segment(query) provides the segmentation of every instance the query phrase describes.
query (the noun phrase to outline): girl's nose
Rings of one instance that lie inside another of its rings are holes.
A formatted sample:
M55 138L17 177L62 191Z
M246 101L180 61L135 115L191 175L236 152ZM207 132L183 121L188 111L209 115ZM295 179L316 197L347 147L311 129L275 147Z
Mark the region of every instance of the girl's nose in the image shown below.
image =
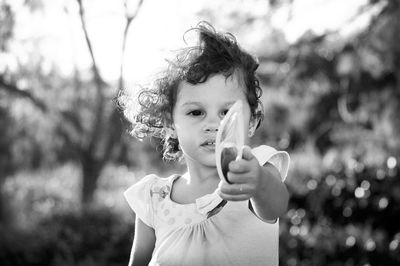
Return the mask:
M211 133L219 131L218 130L218 124L209 124L204 127L204 131L207 132Z
M214 117L209 117L206 122L204 126L204 131L207 132L211 133L219 131L218 130L218 128L221 121L221 117L216 116Z

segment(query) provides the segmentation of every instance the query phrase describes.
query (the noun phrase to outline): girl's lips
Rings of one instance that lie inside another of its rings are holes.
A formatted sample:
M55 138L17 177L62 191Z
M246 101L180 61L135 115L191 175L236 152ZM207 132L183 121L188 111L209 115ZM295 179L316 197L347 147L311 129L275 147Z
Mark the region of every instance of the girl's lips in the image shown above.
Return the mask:
M204 144L206 145L202 145L200 146L206 150L213 152L215 151L215 144L207 144L209 145Z
M200 146L210 151L215 151L215 139L209 139L207 140L202 143L201 144Z
M215 146L215 140L207 140L202 143L201 142L201 146Z

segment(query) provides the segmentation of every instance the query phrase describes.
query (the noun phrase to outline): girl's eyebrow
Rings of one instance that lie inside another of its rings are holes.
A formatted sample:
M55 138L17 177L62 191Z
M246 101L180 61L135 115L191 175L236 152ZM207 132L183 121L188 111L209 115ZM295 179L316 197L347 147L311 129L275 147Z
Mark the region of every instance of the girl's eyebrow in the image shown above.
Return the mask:
M191 101L187 102L186 102L181 105L181 106L196 105L203 105L199 102Z
M201 106L202 104L201 102L191 101L187 102L186 102L181 105L182 106L195 105L197 105ZM234 101L231 101L223 103L223 106L233 105L236 102Z

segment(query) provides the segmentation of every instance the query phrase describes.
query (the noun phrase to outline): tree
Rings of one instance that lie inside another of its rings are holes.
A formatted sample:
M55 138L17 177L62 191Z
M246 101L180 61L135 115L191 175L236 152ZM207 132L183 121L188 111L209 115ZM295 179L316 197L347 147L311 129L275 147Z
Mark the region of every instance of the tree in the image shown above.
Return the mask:
M99 70L90 35L87 29L84 4L81 0L76 1L79 8L79 16L90 56L91 62L91 68L89 73L82 73L75 71L74 77L62 77L56 66L52 65L50 71L43 71L45 59L39 55L32 56L32 60L28 63L20 64L18 70L0 69L0 94L11 101L3 102L5 112L1 112L1 121L10 126L14 119L6 119L9 112L6 107L12 107L16 101L24 101L29 103L25 105L31 112L27 125L20 121L15 121L13 128L20 128L20 135L16 135L4 140L6 146L1 152L2 165L18 165L18 167L35 167L49 163L56 163L71 160L77 162L82 170L82 189L81 196L83 207L90 207L98 178L103 168L109 161L117 158L122 144L121 137L124 126L116 105L112 100L117 94L117 90L124 86L123 72L124 68L121 60L120 77L117 85L105 81ZM2 2L0 15L1 29L2 49L7 49L7 40L12 40L13 19L16 15L6 2ZM124 1L125 11L125 25L121 53L123 58L125 50L127 35L132 22L140 10L144 0L139 0L134 11L130 11L128 7L128 1ZM24 158L31 158L29 162L25 165L15 157L7 155L7 150L14 150L14 146L21 142L23 138L28 138L29 152L24 154ZM43 8L40 1L26 3L31 10ZM27 127L32 121L36 121L31 129ZM20 87L21 80L25 80L24 87ZM2 175L3 180L10 172ZM36 161L37 165L32 165L32 160ZM3 162L5 158L14 162L7 161ZM85 78L85 74L89 74L89 78ZM2 130L7 128L2 125Z
M12 167L10 157L10 147L9 143L12 137L11 131L9 129L12 122L8 114L6 109L6 105L3 100L3 93L4 92L0 91L0 135L2 136L0 140L0 192L1 192L6 176L12 171ZM0 40L2 40L0 44L0 52L3 52L7 50L7 42L12 36L12 32L14 21L12 12L9 5L5 4L0 6ZM0 194L0 222L6 223L8 215L7 205L2 193ZM0 76L0 86L4 87L3 86L2 76Z
M84 205L90 204L92 202L97 180L102 169L109 159L115 145L121 137L123 127L121 122L119 113L115 106L110 108L107 105L105 93L108 86L102 78L98 69L90 38L86 26L84 8L81 0L77 0L79 7L81 21L83 30L85 34L86 41L92 60L92 70L93 80L96 90L96 106L94 111L95 115L95 120L91 129L89 141L88 145L81 147L82 153L81 161L83 174L82 201ZM127 34L132 21L134 20L140 9L144 0L139 0L136 10L133 14L129 14L127 7L127 1L125 1L126 15L126 21L122 49L122 58L125 51ZM119 88L123 88L124 84L123 75L123 64L121 61ZM112 110L107 112L108 108ZM114 97L117 95L114 92Z

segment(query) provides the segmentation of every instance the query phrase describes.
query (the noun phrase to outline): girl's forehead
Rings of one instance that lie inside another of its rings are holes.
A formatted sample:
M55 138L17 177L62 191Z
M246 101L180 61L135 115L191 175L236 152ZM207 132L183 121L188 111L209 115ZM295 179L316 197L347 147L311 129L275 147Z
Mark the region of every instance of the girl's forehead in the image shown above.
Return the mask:
M184 81L179 85L178 89L177 102L186 101L202 100L207 101L228 101L238 99L242 99L245 95L245 89L239 79L234 75L227 77L221 74L217 74L208 78L206 82L197 84L194 85Z

